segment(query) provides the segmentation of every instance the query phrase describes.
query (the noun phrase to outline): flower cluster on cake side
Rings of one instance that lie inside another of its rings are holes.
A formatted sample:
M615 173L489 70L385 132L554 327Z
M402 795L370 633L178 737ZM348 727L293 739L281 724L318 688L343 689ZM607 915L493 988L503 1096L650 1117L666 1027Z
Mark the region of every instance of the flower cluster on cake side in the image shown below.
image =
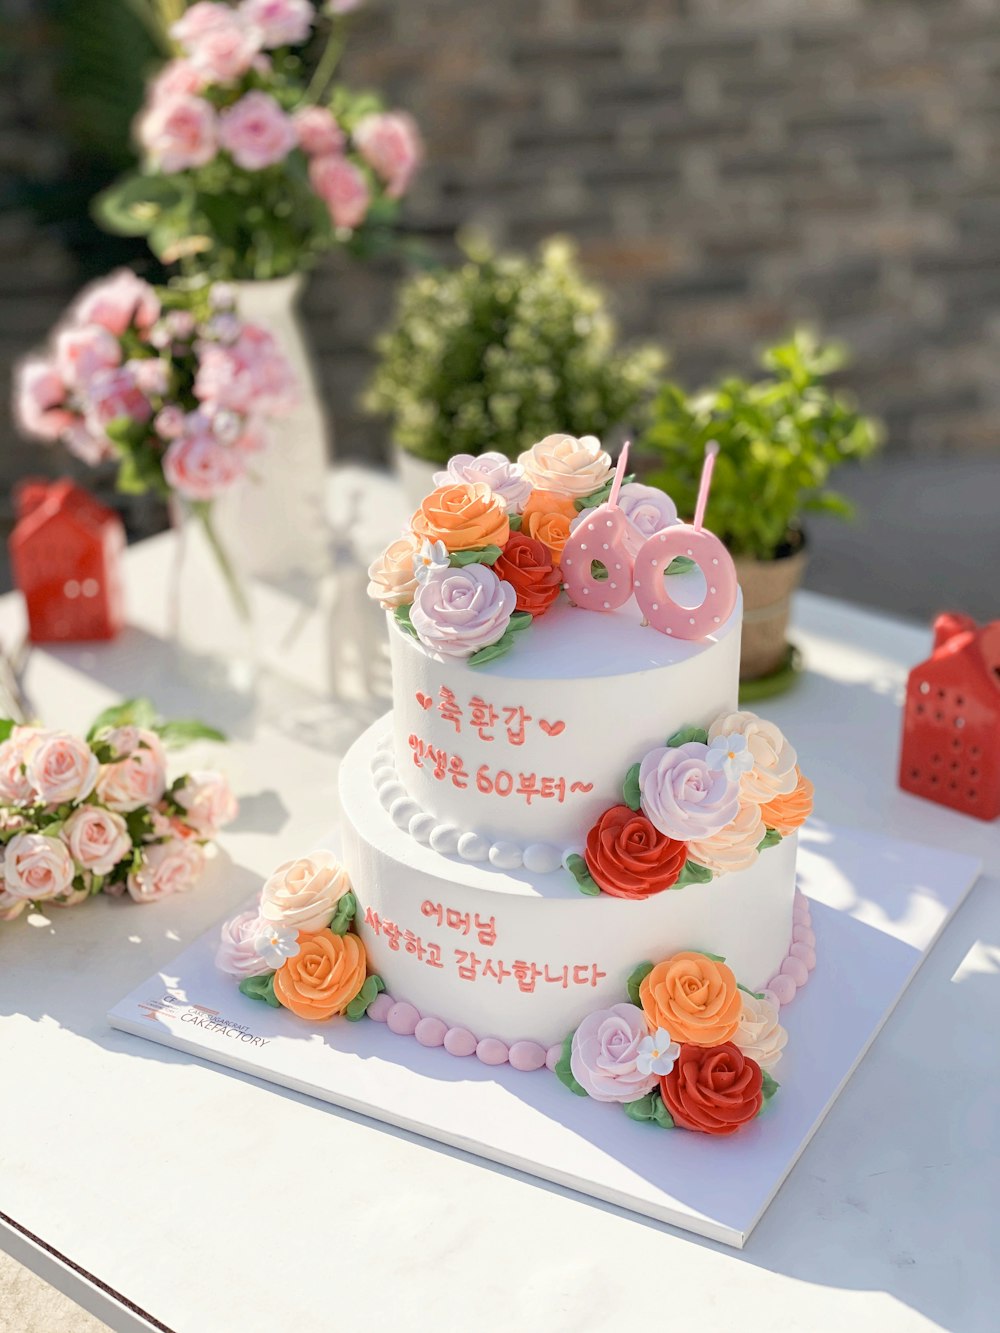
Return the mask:
M748 869L762 852L799 828L812 811L813 785L799 770L796 752L776 725L747 710L722 714L706 729L686 726L630 767L623 784L622 802L604 811L588 833L583 854L571 853L564 861L583 893L639 900L666 890L709 881L724 873Z
M612 480L612 460L596 437L546 436L512 463L501 454L456 455L434 478L436 488L419 506L403 535L388 546L370 567L368 593L430 652L444 659L460 659L475 667L497 659L513 647L517 636L552 607L564 587L560 561L569 535L586 511L607 500ZM629 480L622 485L617 502L639 547L644 539L678 522L676 507L663 491Z
M566 1038L554 1073L573 1093L620 1106L631 1119L665 1128L680 1128L715 1136L728 1136L740 1131L761 1113L779 1086L772 1075L787 1043L787 1034L778 1021L778 1003L765 992L751 992L739 983L723 957L700 951L681 951L655 964L647 962L636 968L627 982L627 1001L591 1013Z

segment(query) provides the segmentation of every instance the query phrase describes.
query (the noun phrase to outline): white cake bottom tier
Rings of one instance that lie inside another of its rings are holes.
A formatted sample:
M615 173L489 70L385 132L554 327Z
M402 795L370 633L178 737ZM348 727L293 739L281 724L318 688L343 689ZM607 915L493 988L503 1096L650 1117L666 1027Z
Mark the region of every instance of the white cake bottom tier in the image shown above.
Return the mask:
M643 902L581 895L565 869L543 875L470 864L432 851L395 825L378 800L371 778L372 759L392 728L391 714L370 727L345 756L340 775L343 856L360 908L356 921L371 964L395 999L408 1002L422 1014L509 1043L528 1039L546 1047L560 1040L592 1010L624 1000L627 977L640 962L660 960L681 949L699 949L723 956L741 984L759 991L781 967L791 942L797 838L792 836L764 852L750 869L719 877L711 883L662 892Z

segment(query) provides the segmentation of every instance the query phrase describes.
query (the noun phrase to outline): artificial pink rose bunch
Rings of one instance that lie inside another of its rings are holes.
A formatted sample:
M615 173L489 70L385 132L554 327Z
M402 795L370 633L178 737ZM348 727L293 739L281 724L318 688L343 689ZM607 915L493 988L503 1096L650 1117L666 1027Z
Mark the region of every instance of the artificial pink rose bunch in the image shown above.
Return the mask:
M112 458L120 461L120 482L131 491L150 488L191 501L211 501L245 475L248 455L262 447L264 422L288 411L295 402L295 381L288 362L267 329L242 321L235 310L233 290L220 283L190 292L171 287L159 291L128 270L120 270L85 290L56 331L46 353L21 364L14 401L18 420L25 433L47 442L62 441L72 453L93 465Z
M169 781L164 739L204 737L221 739L215 730L196 724L159 723L147 701L137 700L102 715L84 739L67 732L0 721L0 871L0 921L13 919L31 904L74 905L102 891L146 902L193 887L204 864L207 845L237 813L237 805L225 776L214 771L197 771Z

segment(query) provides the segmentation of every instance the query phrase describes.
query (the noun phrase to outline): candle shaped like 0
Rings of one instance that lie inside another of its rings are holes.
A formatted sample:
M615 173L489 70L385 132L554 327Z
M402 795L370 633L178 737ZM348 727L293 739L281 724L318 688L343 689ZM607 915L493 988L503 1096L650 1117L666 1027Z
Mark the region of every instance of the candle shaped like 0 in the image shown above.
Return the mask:
M691 640L704 638L717 631L731 613L737 599L738 583L734 562L722 542L702 526L718 445L713 441L707 445L693 524L676 524L655 534L646 541L636 557L633 580L636 599L648 623L660 632L680 639ZM693 559L705 578L706 594L700 605L688 608L677 602L668 588L667 567L678 556Z
M611 611L621 607L633 594L634 529L617 503L629 452L629 441L623 445L607 502L591 510L578 524L566 543L560 563L566 588L572 602L588 610ZM595 565L603 568L604 576L598 579L593 572Z

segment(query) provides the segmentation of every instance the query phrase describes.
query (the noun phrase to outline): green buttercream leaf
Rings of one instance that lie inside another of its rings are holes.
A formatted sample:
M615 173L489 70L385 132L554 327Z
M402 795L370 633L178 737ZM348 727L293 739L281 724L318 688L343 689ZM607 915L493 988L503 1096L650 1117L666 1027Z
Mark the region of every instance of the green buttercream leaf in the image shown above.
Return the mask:
M393 613L395 620L402 630L414 637L418 637L417 632L411 621L410 615L411 607L408 605L395 607Z
M533 617L529 612L523 611L515 611L511 616L509 624L509 628L516 633L528 628L533 623Z
M601 890L591 875L585 859L576 852L567 857L565 863L566 867L574 877L581 892L589 896L597 896Z
M757 847L758 853L776 845L782 841L782 835L775 829L768 827L765 836L759 843Z
M643 962L636 967L628 978L626 985L629 1000L637 1007L641 1007L640 990L641 983L652 970L655 965L651 962Z
M677 556L671 562L665 572L668 576L673 575L678 575L690 572L695 567L696 563L692 558L685 556Z
M623 1108L626 1114L635 1121L642 1123L652 1123L664 1129L674 1128L675 1124L666 1107L659 1092L653 1092L633 1102L623 1104Z
M707 868L689 859L685 863L678 879L673 886L674 890L693 884L701 884L710 882L713 877L712 872Z
M698 742L706 745L708 741L707 731L703 728L690 726L682 728L673 734L666 742L667 748L675 748L689 742Z
M515 639L515 631L508 626L501 638L494 643L479 650L466 659L466 664L470 667L478 667L503 657L513 647Z
M328 927L334 934L341 935L346 934L356 914L357 908L357 901L353 892L348 891L338 900L333 918Z
M86 737L89 743L103 728L115 728L130 725L151 730L156 721L156 713L152 702L145 698L134 698L108 708L95 719Z
M521 514L513 514L509 516L509 524L511 531L515 531L518 532L522 530L523 519Z
M344 1016L349 1021L356 1022L366 1016L369 1007L379 993L385 989L382 979L376 974L371 974L366 980L358 993L345 1009Z
M11 735L14 728L17 725L14 720L8 718L0 719L0 743L7 740Z
M675 1128L675 1124L659 1092L655 1092L651 1095L653 1102L653 1121L662 1128L667 1129Z
M717 955L701 949L699 952L705 957L714 962L721 963L725 963L725 956Z
M262 1001L275 1008L281 1007L280 1002L274 992L274 971L264 975L247 977L240 982L239 989L241 993L254 1000Z
M467 549L450 552L449 563L451 567L462 567L472 564L493 565L502 553L502 549L498 546L492 544L481 548Z
M762 1070L762 1091L765 1104L774 1096L780 1086L774 1078L766 1071Z
M737 982L737 988L740 990L756 999L760 1000L764 998L763 992L755 992L744 986L741 983Z
M560 1057L554 1068L554 1072L559 1079L570 1091L579 1096L587 1096L585 1089L581 1086L574 1076L571 1069L571 1057L574 1032L570 1032L564 1040Z
M584 497L578 498L574 501L575 508L579 511L598 506L608 500L614 479L613 474L599 489ZM623 479L623 485L635 480L635 473L626 475Z
M636 762L628 771L623 786L623 799L625 804L634 811L639 811L641 802L641 796L639 780L640 763Z

